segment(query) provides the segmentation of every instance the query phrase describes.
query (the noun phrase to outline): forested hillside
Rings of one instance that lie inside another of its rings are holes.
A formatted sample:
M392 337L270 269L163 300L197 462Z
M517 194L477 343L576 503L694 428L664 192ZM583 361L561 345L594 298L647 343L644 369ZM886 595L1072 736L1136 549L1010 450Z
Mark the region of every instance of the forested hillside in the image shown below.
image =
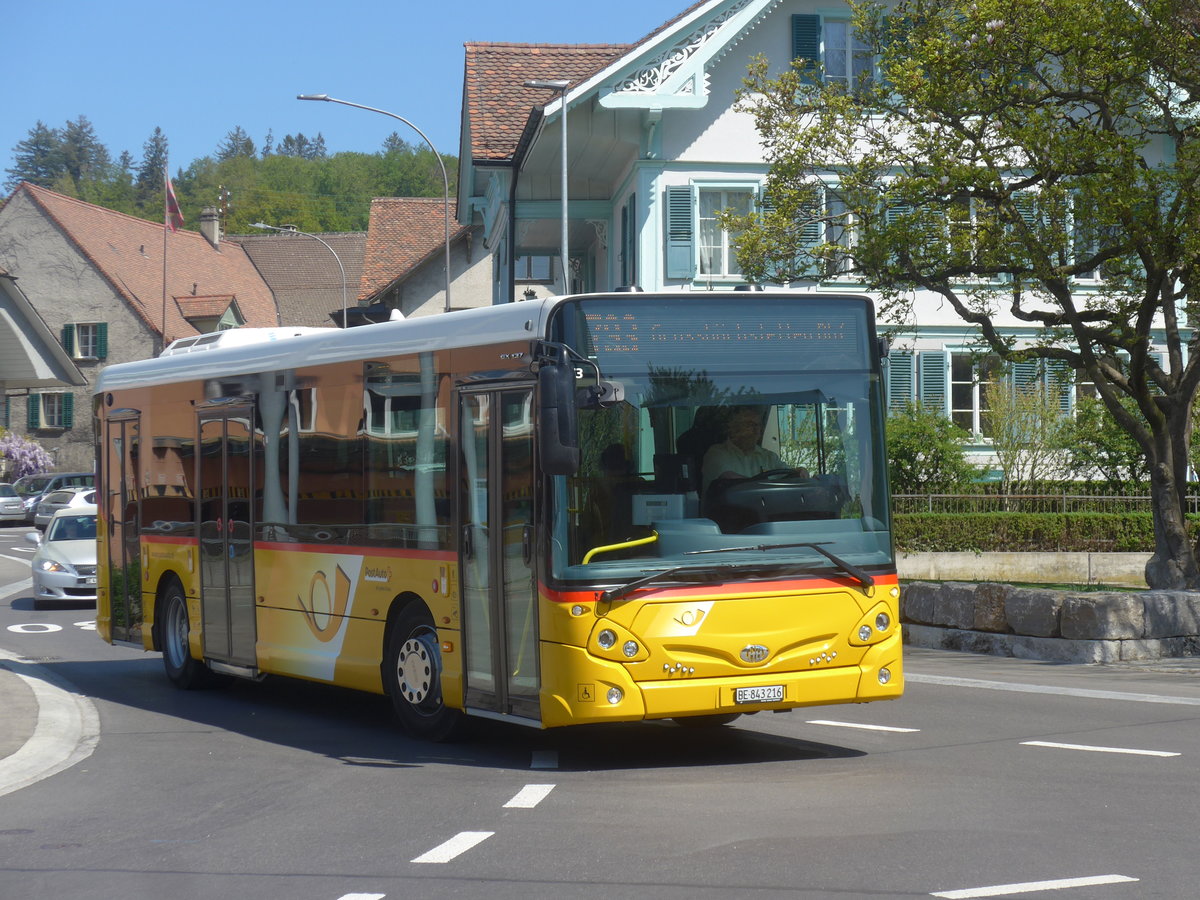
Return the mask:
M277 140L269 131L259 145L239 126L217 141L213 154L180 166L177 159L171 165L173 186L185 218L185 228L197 229L201 208L211 206L224 210L226 233L247 233L250 223L289 224L310 232L366 230L372 197L442 197L444 188L441 171L430 150L415 147L393 133L376 153L343 152L328 156L322 136L286 135ZM38 121L11 152L15 164L7 170L6 192L24 180L79 199L154 221L164 220L163 172L168 156L168 137L158 128L146 139L140 161L124 150L115 160L84 115L57 128ZM457 159L443 155L453 197Z

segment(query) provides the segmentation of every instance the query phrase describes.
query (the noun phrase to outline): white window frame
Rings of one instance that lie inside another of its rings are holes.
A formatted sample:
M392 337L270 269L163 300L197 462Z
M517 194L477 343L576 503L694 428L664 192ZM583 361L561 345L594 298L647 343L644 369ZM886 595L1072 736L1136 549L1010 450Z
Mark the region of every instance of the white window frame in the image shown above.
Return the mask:
M693 212L695 224L695 280L700 281L712 281L738 283L746 281L737 265L733 245L737 235L721 228L715 216L705 216L703 206L704 196L720 195L712 212L732 208L727 201L730 194L744 194L747 198L745 209L747 213L754 209L758 203L762 190L760 182L693 182ZM705 271L704 267L712 258L706 251L711 247L720 253L720 271ZM716 229L719 244L707 244L705 240L706 223L711 223L711 227Z

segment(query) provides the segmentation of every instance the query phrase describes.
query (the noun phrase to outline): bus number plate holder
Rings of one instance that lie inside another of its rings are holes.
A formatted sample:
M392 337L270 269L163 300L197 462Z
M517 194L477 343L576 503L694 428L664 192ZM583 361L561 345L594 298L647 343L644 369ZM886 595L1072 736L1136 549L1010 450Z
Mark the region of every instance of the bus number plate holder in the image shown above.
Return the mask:
M779 702L784 700L784 685L770 685L766 686L740 687L735 689L734 700L736 704Z

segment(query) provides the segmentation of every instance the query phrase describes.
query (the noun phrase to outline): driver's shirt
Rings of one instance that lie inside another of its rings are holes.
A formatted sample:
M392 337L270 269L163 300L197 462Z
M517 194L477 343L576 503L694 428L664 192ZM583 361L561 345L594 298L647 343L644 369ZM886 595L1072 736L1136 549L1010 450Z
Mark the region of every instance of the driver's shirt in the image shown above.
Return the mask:
M733 472L743 477L753 477L773 469L785 468L784 464L777 454L758 445L749 451L743 451L730 441L726 441L713 445L705 454L702 466L703 484L705 488L715 479L725 472Z

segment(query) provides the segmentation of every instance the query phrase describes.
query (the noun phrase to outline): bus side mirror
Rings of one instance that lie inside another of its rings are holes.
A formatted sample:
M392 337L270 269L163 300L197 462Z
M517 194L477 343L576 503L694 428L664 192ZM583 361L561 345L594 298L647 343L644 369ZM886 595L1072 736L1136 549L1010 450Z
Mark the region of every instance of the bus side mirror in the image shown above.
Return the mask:
M543 470L550 475L573 475L578 471L580 462L575 384L575 368L569 362L564 351L554 361L543 363L538 370L539 454Z

